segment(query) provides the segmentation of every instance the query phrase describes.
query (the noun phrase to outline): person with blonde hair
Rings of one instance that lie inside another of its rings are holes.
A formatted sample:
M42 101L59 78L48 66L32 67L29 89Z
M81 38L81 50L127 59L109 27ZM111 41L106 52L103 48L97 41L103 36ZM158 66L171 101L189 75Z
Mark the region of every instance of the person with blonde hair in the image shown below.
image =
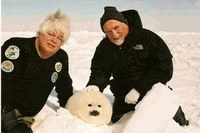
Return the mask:
M72 80L69 74L68 54L60 47L65 44L68 39L70 35L70 21L68 16L60 10L57 10L56 12L49 15L41 24L37 33L37 37L27 38L22 38L16 37L9 39L2 45L1 50L1 64L2 102L1 110L2 118L1 116L2 132L5 133L32 133L31 126L34 121L34 116L42 109L46 102L49 95L54 87L57 93L58 101L61 107L64 107L66 103L69 98L73 93Z

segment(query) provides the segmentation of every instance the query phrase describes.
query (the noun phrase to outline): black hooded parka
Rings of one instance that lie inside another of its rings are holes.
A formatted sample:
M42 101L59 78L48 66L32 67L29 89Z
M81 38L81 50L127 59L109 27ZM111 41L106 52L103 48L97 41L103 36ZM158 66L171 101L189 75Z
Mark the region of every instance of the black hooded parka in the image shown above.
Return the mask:
M169 49L164 41L157 35L151 31L143 28L141 20L139 15L136 10L128 10L121 12L128 21L128 25L130 30L124 42L121 46L118 46L109 41L108 37L104 38L97 47L94 55L92 60L91 69L91 73L89 81L87 86L91 85L95 85L99 87L101 91L114 81L116 87L112 87L111 90L114 94L115 97L125 97L128 92L134 88L140 93L141 99L147 92L156 83L160 82L165 84L172 78L173 68L172 59L172 55Z

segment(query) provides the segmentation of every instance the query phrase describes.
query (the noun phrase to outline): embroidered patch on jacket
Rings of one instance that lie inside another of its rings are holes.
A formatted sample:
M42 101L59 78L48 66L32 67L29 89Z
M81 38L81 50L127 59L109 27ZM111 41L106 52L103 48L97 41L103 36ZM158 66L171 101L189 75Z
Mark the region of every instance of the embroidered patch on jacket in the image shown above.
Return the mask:
M14 69L14 65L11 61L7 60L3 62L2 61L1 68L4 72L12 72Z
M55 65L55 70L59 73L62 69L62 64L59 62L58 61Z
M54 72L51 77L52 84L53 83L55 83L58 77L58 73L56 72Z
M10 45L12 46L9 46L5 52L5 56L9 59L12 59L13 60L18 58L20 53L20 49L16 46L14 45Z
M144 49L142 44L138 44L132 48L136 49L134 50L143 50Z

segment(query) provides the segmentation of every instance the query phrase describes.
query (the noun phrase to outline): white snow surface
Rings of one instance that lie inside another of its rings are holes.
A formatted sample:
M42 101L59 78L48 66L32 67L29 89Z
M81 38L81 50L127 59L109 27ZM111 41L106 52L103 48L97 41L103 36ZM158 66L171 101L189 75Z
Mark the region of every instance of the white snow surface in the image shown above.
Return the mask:
M165 133L200 133L200 33L198 32L157 32L158 35L166 42L172 53L173 57L174 69L174 73L172 79L167 84L172 87L175 93L179 95L181 104L184 111L187 119L190 121L190 125L186 127L182 127L173 121L169 125ZM80 90L84 88L89 78L91 61L96 47L104 35L102 32L95 32L82 31L78 32L73 32L70 37L68 41L62 48L68 53L69 57L69 64L70 68L69 70L73 83L74 91ZM11 37L31 37L36 35L36 33L30 32L1 32L1 45L8 39ZM41 112L45 112L45 115L41 115L41 113L37 116L37 120L42 120L50 114L55 113L46 104ZM53 90L48 100L57 105L58 105L55 91ZM109 95L111 100L114 100L109 90L108 86L104 92ZM145 128L145 125L142 127Z

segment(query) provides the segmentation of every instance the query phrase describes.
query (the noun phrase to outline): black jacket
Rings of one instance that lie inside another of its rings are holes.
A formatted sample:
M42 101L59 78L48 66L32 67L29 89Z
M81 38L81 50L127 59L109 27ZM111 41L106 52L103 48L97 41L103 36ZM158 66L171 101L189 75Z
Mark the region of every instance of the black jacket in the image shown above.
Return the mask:
M8 104L19 110L23 115L28 116L32 116L37 114L41 109L44 105L46 101L54 86L55 86L58 94L57 96L59 100L60 106L64 107L68 99L72 94L73 89L72 86L72 81L68 72L68 56L66 52L61 49L53 56L46 60L43 60L39 57L35 48L35 37L33 38L12 38L6 41L1 49L1 56L2 64L9 62L7 66L3 67L1 72L2 84L1 88L2 92L2 105ZM9 56L8 52L12 46L19 49L19 56L15 60L10 57L13 55L11 51ZM56 68L56 63L63 66ZM11 71L11 67L13 63L13 70Z
M108 37L104 38L97 47L94 56L92 60L91 71L91 75L89 81L87 85L97 85L101 91L110 83L110 78L113 77L115 81L119 86L111 90L115 96L121 95L125 96L132 88L135 88L140 94L145 95L148 90L157 82L161 82L165 84L167 82L172 78L173 68L172 60L172 56L169 49L163 40L157 35L151 31L146 29L142 28L142 24L139 16L137 11L133 10L129 10L127 11L121 12L128 21L130 31L126 38L124 43L120 46L118 46L109 41Z

